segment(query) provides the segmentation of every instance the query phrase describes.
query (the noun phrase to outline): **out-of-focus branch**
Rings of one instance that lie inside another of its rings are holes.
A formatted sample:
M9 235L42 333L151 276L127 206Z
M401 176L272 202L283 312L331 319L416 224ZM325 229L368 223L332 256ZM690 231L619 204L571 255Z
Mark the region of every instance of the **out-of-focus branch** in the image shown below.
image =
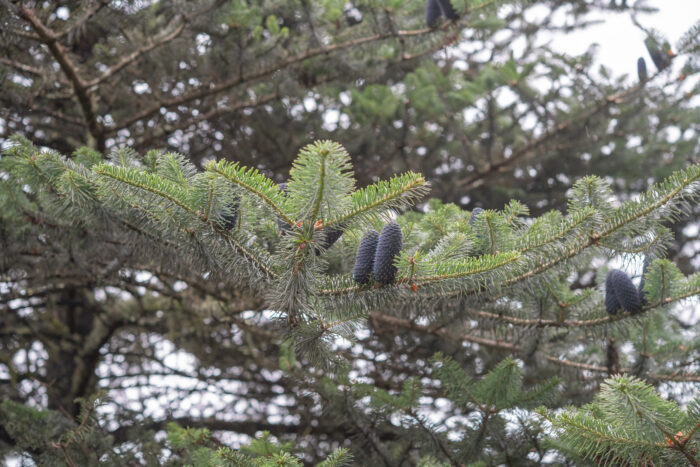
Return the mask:
M93 140L93 145L100 151L104 150L104 128L98 121L91 95L86 82L82 77L80 71L76 65L71 59L65 49L58 40L56 33L44 25L35 14L34 11L23 4L20 4L19 9L20 16L26 20L37 34L41 42L45 44L49 49L54 59L58 62L61 69L70 81L83 113L90 134Z
M186 22L181 14L172 19L166 28L152 38L148 43L123 57L116 63L111 66L99 76L86 83L86 87L91 90L117 73L124 68L132 63L151 50L172 40L179 36L184 29Z

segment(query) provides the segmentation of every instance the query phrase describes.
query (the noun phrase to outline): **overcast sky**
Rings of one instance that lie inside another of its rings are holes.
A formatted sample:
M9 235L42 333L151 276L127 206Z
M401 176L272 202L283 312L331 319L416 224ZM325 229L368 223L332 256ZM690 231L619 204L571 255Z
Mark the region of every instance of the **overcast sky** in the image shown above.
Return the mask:
M644 45L645 33L634 25L628 13L613 14L607 13L594 16L605 20L603 24L590 27L572 34L563 35L555 41L555 46L565 52L576 55L585 52L592 43L600 44L596 56L598 62L612 69L615 75L626 73L636 78L636 64L638 57L645 57L649 71L654 71L653 64ZM675 52L677 40L695 23L700 20L700 0L648 0L646 4L659 9L659 13L639 15L638 20L645 28L659 30L669 41ZM628 0L628 4L633 4L633 0Z

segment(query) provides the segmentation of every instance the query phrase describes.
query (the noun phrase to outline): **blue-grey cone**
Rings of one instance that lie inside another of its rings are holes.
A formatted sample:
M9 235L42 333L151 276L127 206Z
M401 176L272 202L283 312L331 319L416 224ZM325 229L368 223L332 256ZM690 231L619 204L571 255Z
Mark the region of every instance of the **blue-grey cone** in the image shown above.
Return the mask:
M230 230L236 227L239 213L239 205L237 201L235 201L230 204L228 209L221 213L221 217L223 226L226 230Z
M235 228L237 223L238 217L238 211L237 209L230 213L224 213L221 217L223 221L223 225L226 230L230 230Z
M429 27L435 26L438 20L442 13L439 5L437 0L427 0L426 5L426 22Z
M652 60L658 71L661 71L669 66L671 62L670 58L661 48L656 40L652 37L648 37L645 41L645 45L652 59Z
M607 313L614 316L621 307L614 290L614 286L611 273L609 273L606 279L605 292L605 304Z
M369 280L369 275L373 268L375 253L379 236L378 232L371 230L364 235L361 241L357 251L353 273L353 279L360 284L366 284Z
M637 63L637 69L639 81L644 81L648 78L648 74L645 60L641 57L639 57Z
M475 222L478 216L485 212L482 208L477 207L473 209L468 222L471 228L474 228ZM478 256L483 255L483 247L473 252ZM483 235L477 235L477 240L483 240Z
M637 313L641 311L641 305L639 293L629 276L624 272L620 270L611 270L608 274L606 281L606 298L607 296L607 289L611 289L614 293L618 303L621 308L631 313Z
M450 0L437 0L440 9L442 14L447 18L451 20L455 20L459 18L458 14L452 5Z
M477 217L485 211L481 208L477 207L473 209L468 222L471 228L472 227L473 229L475 221Z
M374 258L373 272L375 280L384 284L388 284L394 281L397 269L394 263L395 257L400 253L402 246L402 234L399 225L395 222L390 222L384 226L383 230L378 240Z
M319 243L319 248L315 248L316 255L320 255L322 251L324 251L331 247L342 235L344 231L342 225L337 228L326 228L322 230L321 235L323 235L323 239Z

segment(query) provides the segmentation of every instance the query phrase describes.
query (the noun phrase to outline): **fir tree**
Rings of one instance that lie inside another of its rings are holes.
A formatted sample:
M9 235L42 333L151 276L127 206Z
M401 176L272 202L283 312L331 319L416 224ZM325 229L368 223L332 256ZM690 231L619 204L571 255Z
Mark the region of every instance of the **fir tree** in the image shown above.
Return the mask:
M539 34L558 29L558 8L570 8L566 28L584 25L589 11L629 9L606 2L451 2L455 17L426 28L426 2L200 2L62 2L6 2L0 10L3 38L0 74L3 151L0 166L0 453L42 465L302 465L537 465L555 462L623 464L698 463L698 332L676 306L700 294L700 282L686 244L700 189L697 155L697 26L686 34L662 71L632 84L592 70L592 52L572 58L540 45ZM608 314L605 282L611 258L622 259L628 299L645 259L642 307L616 296L616 314ZM374 271L377 256L358 247L387 225L400 234ZM544 18L528 20L529 7L551 6ZM513 55L510 44L520 37L527 45L521 55ZM677 62L684 63L684 80L674 74ZM331 110L342 115L330 130Z

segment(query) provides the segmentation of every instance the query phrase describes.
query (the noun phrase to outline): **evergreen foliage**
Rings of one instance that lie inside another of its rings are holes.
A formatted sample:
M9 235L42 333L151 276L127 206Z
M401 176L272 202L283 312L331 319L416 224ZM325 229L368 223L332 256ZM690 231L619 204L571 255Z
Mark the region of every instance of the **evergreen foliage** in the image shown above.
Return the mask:
M185 2L9 1L0 10L0 459L35 465L325 465L697 465L700 338L692 308L700 292L695 236L700 186L698 159L698 24L672 48L662 35L641 25L648 7L604 0L344 2L199 0ZM658 73L617 77L594 62L594 49L573 57L551 48L547 34L578 29L605 10L628 13L645 36Z
M651 386L634 377L624 376L614 376L603 383L600 391L591 403L579 408L570 408L556 415L543 409L539 412L551 423L557 434L553 441L557 448L581 458L592 461L597 465L613 466L642 465L698 465L697 455L700 444L698 433L700 426L700 401L696 398L683 410L675 403L659 396Z
M427 186L419 174L408 173L355 191L347 155L341 146L324 140L308 146L299 154L286 193L259 172L233 164L211 162L205 172L190 171L184 157L156 153L154 165L145 163L132 151L120 151L89 167L49 151L43 151L17 137L0 162L6 176L2 188L18 201L6 206L6 219L38 218L64 231L109 229L121 238L130 238L127 248L148 240L165 250L176 248L186 267L196 275L209 275L256 290L265 290L267 304L285 319L288 335L279 365L295 375L300 357L306 366L340 370L335 341L338 337L354 339L353 332L366 318L415 331L423 328L400 314L443 320L457 319L466 310L449 308L450 303L463 297L482 308L475 315L495 323L491 332L459 335L459 339L510 350L526 359L602 372L619 367L619 362L607 362L607 369L556 357L569 348L567 341L556 337L562 327L599 332L642 311L644 316L700 292L700 283L695 276L685 278L669 260L653 261L645 276L646 307L640 308L638 290L624 272L615 270L608 274L605 307L610 312L610 296L615 296L615 314L606 317L600 293L566 293L566 279L572 267L609 251L651 248L665 237L664 221L677 218L700 193L700 166L694 165L674 174L634 200L613 204L609 185L589 175L574 185L567 214L551 213L527 223L520 217L529 210L516 202L499 211L486 211L474 216L431 201L433 214L407 213L398 217L406 231L406 244L402 251L402 229L394 220L385 225L381 235L364 234L353 269L346 260L331 272L323 229L342 224L348 232L362 232L425 193ZM433 371L447 398L462 412L480 411L480 423L466 422L460 440L444 438L444 430L416 410L424 389L417 378L407 379L397 397L382 389L351 382L347 375L321 383L332 406L335 383L355 388L352 398L368 393L378 414L389 419L397 414L408 418L404 429L415 428L412 439L426 431L432 442L415 444L419 459L436 449L453 465L480 458L489 463L503 462L504 457L488 454L497 449L490 430L505 430L509 420L500 415L512 409L523 410L548 400L559 380L545 380L530 388L523 388L523 372L515 360L507 358L474 383L455 361L438 356ZM171 434L171 441L193 465L298 465L288 448L265 453L264 459L245 457L238 452L200 447L209 439L207 430ZM541 329L532 348L487 337L501 326ZM229 204L231 184L240 203L255 209L241 209L240 230L223 229L212 213ZM78 426L56 444L64 450L95 426L87 421L90 415L81 410ZM662 361L642 373L652 380L695 380L692 374L669 373ZM534 317L524 291L542 287L538 300L558 297ZM370 287L354 285L367 279L373 245L377 245L371 263L376 283ZM473 257L471 243L481 235L485 254ZM529 443L514 444L510 455L527 456ZM543 432L542 426L523 421L517 430ZM273 226L281 221L290 225L289 235L278 234ZM393 456L378 449L377 454L387 462ZM337 191L327 189L328 182L343 188ZM9 423L9 436L20 438ZM321 255L310 254L312 245ZM437 231L434 215L441 219ZM389 307L397 314L381 312ZM562 309L561 300L572 304ZM501 297L518 297L504 302Z

